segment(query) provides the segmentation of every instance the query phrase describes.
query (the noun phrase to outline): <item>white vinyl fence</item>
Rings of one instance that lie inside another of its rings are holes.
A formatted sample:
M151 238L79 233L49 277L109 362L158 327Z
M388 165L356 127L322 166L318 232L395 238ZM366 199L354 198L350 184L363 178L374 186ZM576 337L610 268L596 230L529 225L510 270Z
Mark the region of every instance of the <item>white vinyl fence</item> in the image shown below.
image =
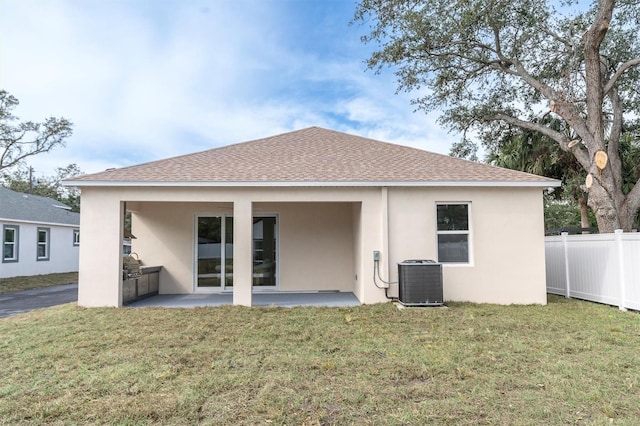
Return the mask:
M614 305L622 309L640 310L640 233L626 233L618 230L613 234L603 234L550 236L545 238L546 273L547 289L549 293Z

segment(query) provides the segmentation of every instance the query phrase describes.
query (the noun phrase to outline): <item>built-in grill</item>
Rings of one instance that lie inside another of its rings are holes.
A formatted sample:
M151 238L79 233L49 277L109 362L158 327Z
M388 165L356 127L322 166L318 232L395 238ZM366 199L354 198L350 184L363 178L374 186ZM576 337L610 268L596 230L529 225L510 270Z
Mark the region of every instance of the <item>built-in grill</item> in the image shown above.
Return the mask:
M141 265L142 263L138 257L137 253L131 253L128 255L123 257L123 280L140 277L141 273Z
M122 291L123 305L140 299L158 294L159 290L159 278L160 266L143 266L141 261L136 253L132 253L123 257L122 286Z

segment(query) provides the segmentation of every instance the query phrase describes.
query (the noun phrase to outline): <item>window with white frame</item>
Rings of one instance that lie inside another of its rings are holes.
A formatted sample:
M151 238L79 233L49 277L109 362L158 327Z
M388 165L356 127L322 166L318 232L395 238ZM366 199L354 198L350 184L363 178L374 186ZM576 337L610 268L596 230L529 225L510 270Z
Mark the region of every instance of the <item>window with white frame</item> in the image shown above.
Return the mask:
M19 226L7 225L3 225L3 252L2 261L3 263L14 262L18 262L19 236Z
M73 245L75 246L79 246L80 242L80 232L78 229L74 229L73 232Z
M437 239L438 261L441 263L470 263L470 203L444 203L442 204L437 204Z
M37 261L48 261L50 257L49 249L50 247L50 228L37 228Z

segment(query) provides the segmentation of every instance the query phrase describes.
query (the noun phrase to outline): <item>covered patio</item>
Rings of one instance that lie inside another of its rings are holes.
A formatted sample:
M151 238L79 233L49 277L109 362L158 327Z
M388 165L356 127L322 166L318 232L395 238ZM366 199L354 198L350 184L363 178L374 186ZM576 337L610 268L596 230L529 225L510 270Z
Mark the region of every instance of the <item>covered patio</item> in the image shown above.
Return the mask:
M362 305L357 297L351 292L287 292L253 293L252 306L271 307L349 307ZM130 303L126 306L135 308L150 307L179 308L211 307L229 305L233 305L233 293L213 293L211 294L163 294L150 297Z

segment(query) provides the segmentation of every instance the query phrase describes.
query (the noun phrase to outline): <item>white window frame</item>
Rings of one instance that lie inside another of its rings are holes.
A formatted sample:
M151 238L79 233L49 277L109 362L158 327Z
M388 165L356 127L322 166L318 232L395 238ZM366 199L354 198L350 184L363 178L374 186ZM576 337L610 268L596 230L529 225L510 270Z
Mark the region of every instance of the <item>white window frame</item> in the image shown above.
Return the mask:
M79 246L80 244L80 230L78 229L74 229L73 232L73 246Z
M39 227L38 226L36 236L36 261L50 261L50 238L51 234L50 229L51 228ZM40 247L44 245L45 252L45 256L40 256ZM43 242L40 241L40 235L42 231L46 237L45 241Z
M2 263L12 263L19 262L19 225L3 225L2 236ZM4 258L5 249L6 245L13 245L13 257L9 258ZM13 241L9 242L5 241L6 230L13 230Z
M446 266L448 265L459 266L473 266L473 243L472 234L473 236L472 227L472 203L469 201L440 201L435 203L435 221L436 239L435 244L436 254L439 254L439 235L467 235L467 244L468 258L466 262L455 262L441 261L438 255L438 262ZM467 205L467 216L468 230L457 230L453 231L447 230L438 230L438 206L444 206L447 205Z

